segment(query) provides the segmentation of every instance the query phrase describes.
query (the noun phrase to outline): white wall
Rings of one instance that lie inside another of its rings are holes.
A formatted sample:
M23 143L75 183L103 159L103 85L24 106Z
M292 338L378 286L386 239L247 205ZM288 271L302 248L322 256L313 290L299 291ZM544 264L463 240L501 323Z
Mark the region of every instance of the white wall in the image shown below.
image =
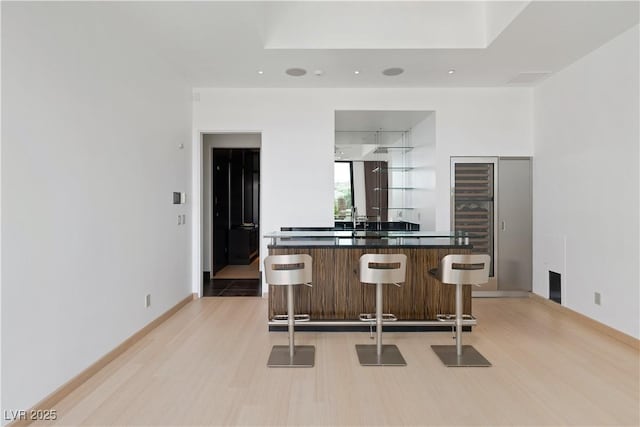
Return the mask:
M212 218L211 214L212 210L212 175L211 171L212 161L212 148L260 148L260 134L204 134L202 138L203 149L202 156L203 161L202 166L202 264L202 271L207 271L211 272L212 258Z
M639 249L639 101L639 33L637 25L543 83L535 89L534 219L534 292L548 297L548 270L556 268L562 275L563 305L635 337L640 338ZM594 292L601 292L602 306L594 305Z
M3 413L4 407L2 397L2 341L1 337L2 325L2 243L2 215L2 172L1 174L2 166L2 137L0 136L0 409ZM0 102L0 135L2 132L2 106L5 102ZM0 81L2 81L2 63L3 59L0 54ZM2 25L2 8L0 4L0 30ZM2 84L0 84L0 98L2 93Z
M334 110L424 110L436 112L436 179L438 186L435 197L438 208L434 224L438 230L449 229L449 156L470 155L532 156L532 90L525 88L431 89L197 89L193 109L193 136L194 194L200 194L201 159L200 134L204 132L237 132L258 131L262 133L261 169L262 187L261 234L277 230L282 226L333 226L333 214ZM200 292L200 217L193 221L194 251L199 255L194 257L194 292ZM261 254L266 254L266 242L262 239ZM194 214L200 215L200 206L194 206Z
M117 33L103 31L103 22L119 19L117 9L96 3L2 3L2 277L2 410L26 410L171 307L190 294L190 227L177 225L177 214L190 215L190 205L172 205L172 191L189 191L191 90L167 71L169 66L148 55L136 40L120 38ZM150 309L143 306L146 293L152 294Z

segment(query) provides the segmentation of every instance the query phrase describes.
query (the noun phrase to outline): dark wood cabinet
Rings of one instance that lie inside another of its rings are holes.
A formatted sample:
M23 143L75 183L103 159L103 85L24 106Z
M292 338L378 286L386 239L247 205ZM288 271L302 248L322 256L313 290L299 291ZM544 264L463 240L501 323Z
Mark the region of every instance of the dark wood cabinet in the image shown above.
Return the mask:
M257 242L258 238L257 225L259 221L259 165L260 153L258 149L223 149L213 148L213 237L213 274L229 264L248 264L256 257L258 247Z
M213 254L212 273L214 275L228 264L228 249L227 245L229 226L229 158L227 150L213 150L212 173L212 180L213 184L212 193L213 200L212 219L212 230Z
M257 255L257 251L258 231L257 227L240 227L229 230L229 264L235 264L246 265L250 264Z

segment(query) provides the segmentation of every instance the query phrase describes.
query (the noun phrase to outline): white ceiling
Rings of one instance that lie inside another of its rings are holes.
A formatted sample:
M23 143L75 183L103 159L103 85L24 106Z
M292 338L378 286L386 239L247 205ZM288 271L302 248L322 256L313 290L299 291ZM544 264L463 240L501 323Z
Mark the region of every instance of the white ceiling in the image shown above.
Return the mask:
M639 2L581 1L487 2L235 2L89 2L50 4L42 7L71 7L78 19L93 19L102 31L116 32L149 54L159 55L193 87L375 87L532 86L549 73L556 72L638 23ZM309 70L306 76L292 78L283 72L292 66ZM406 72L396 77L383 76L380 71L390 67L402 67ZM521 83L508 83L522 73L539 73L543 74L519 76ZM315 76L314 70L322 70L322 76ZM447 74L448 69L456 69L454 74Z

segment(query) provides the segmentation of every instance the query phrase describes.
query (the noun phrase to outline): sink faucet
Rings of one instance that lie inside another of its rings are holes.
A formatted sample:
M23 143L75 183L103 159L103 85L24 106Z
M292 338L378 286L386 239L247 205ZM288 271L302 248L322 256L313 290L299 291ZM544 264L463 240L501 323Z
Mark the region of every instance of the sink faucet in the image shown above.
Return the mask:
M352 213L353 227L354 231L356 229L356 225L357 209L354 205L352 208Z

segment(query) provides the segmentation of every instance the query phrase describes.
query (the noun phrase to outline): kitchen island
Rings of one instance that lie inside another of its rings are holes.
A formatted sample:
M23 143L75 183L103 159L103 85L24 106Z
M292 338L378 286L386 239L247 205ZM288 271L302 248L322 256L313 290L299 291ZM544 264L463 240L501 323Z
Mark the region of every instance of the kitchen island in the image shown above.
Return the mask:
M383 312L394 314L399 320L385 323L385 328L406 327L410 329L436 330L451 326L452 320L439 320L437 316L455 313L455 287L442 284L429 274L430 269L437 268L442 257L448 254L469 254L471 247L466 236L455 235L449 232L393 231L286 231L265 234L272 242L268 245L269 255L294 254L310 254L313 260L313 287L298 286L295 291L296 314L309 314L310 321L298 323L302 328L315 329L333 328L351 330L366 328L368 323L359 321L360 313L375 313L375 286L361 284L358 274L358 264L360 256L366 253L401 253L407 255L406 281L399 287L391 285L385 286ZM279 286L269 286L269 325L273 329L282 324L275 317L286 313L286 288ZM463 297L465 314L471 315L471 290L466 286ZM474 325L476 321L471 318L464 321L466 326Z

